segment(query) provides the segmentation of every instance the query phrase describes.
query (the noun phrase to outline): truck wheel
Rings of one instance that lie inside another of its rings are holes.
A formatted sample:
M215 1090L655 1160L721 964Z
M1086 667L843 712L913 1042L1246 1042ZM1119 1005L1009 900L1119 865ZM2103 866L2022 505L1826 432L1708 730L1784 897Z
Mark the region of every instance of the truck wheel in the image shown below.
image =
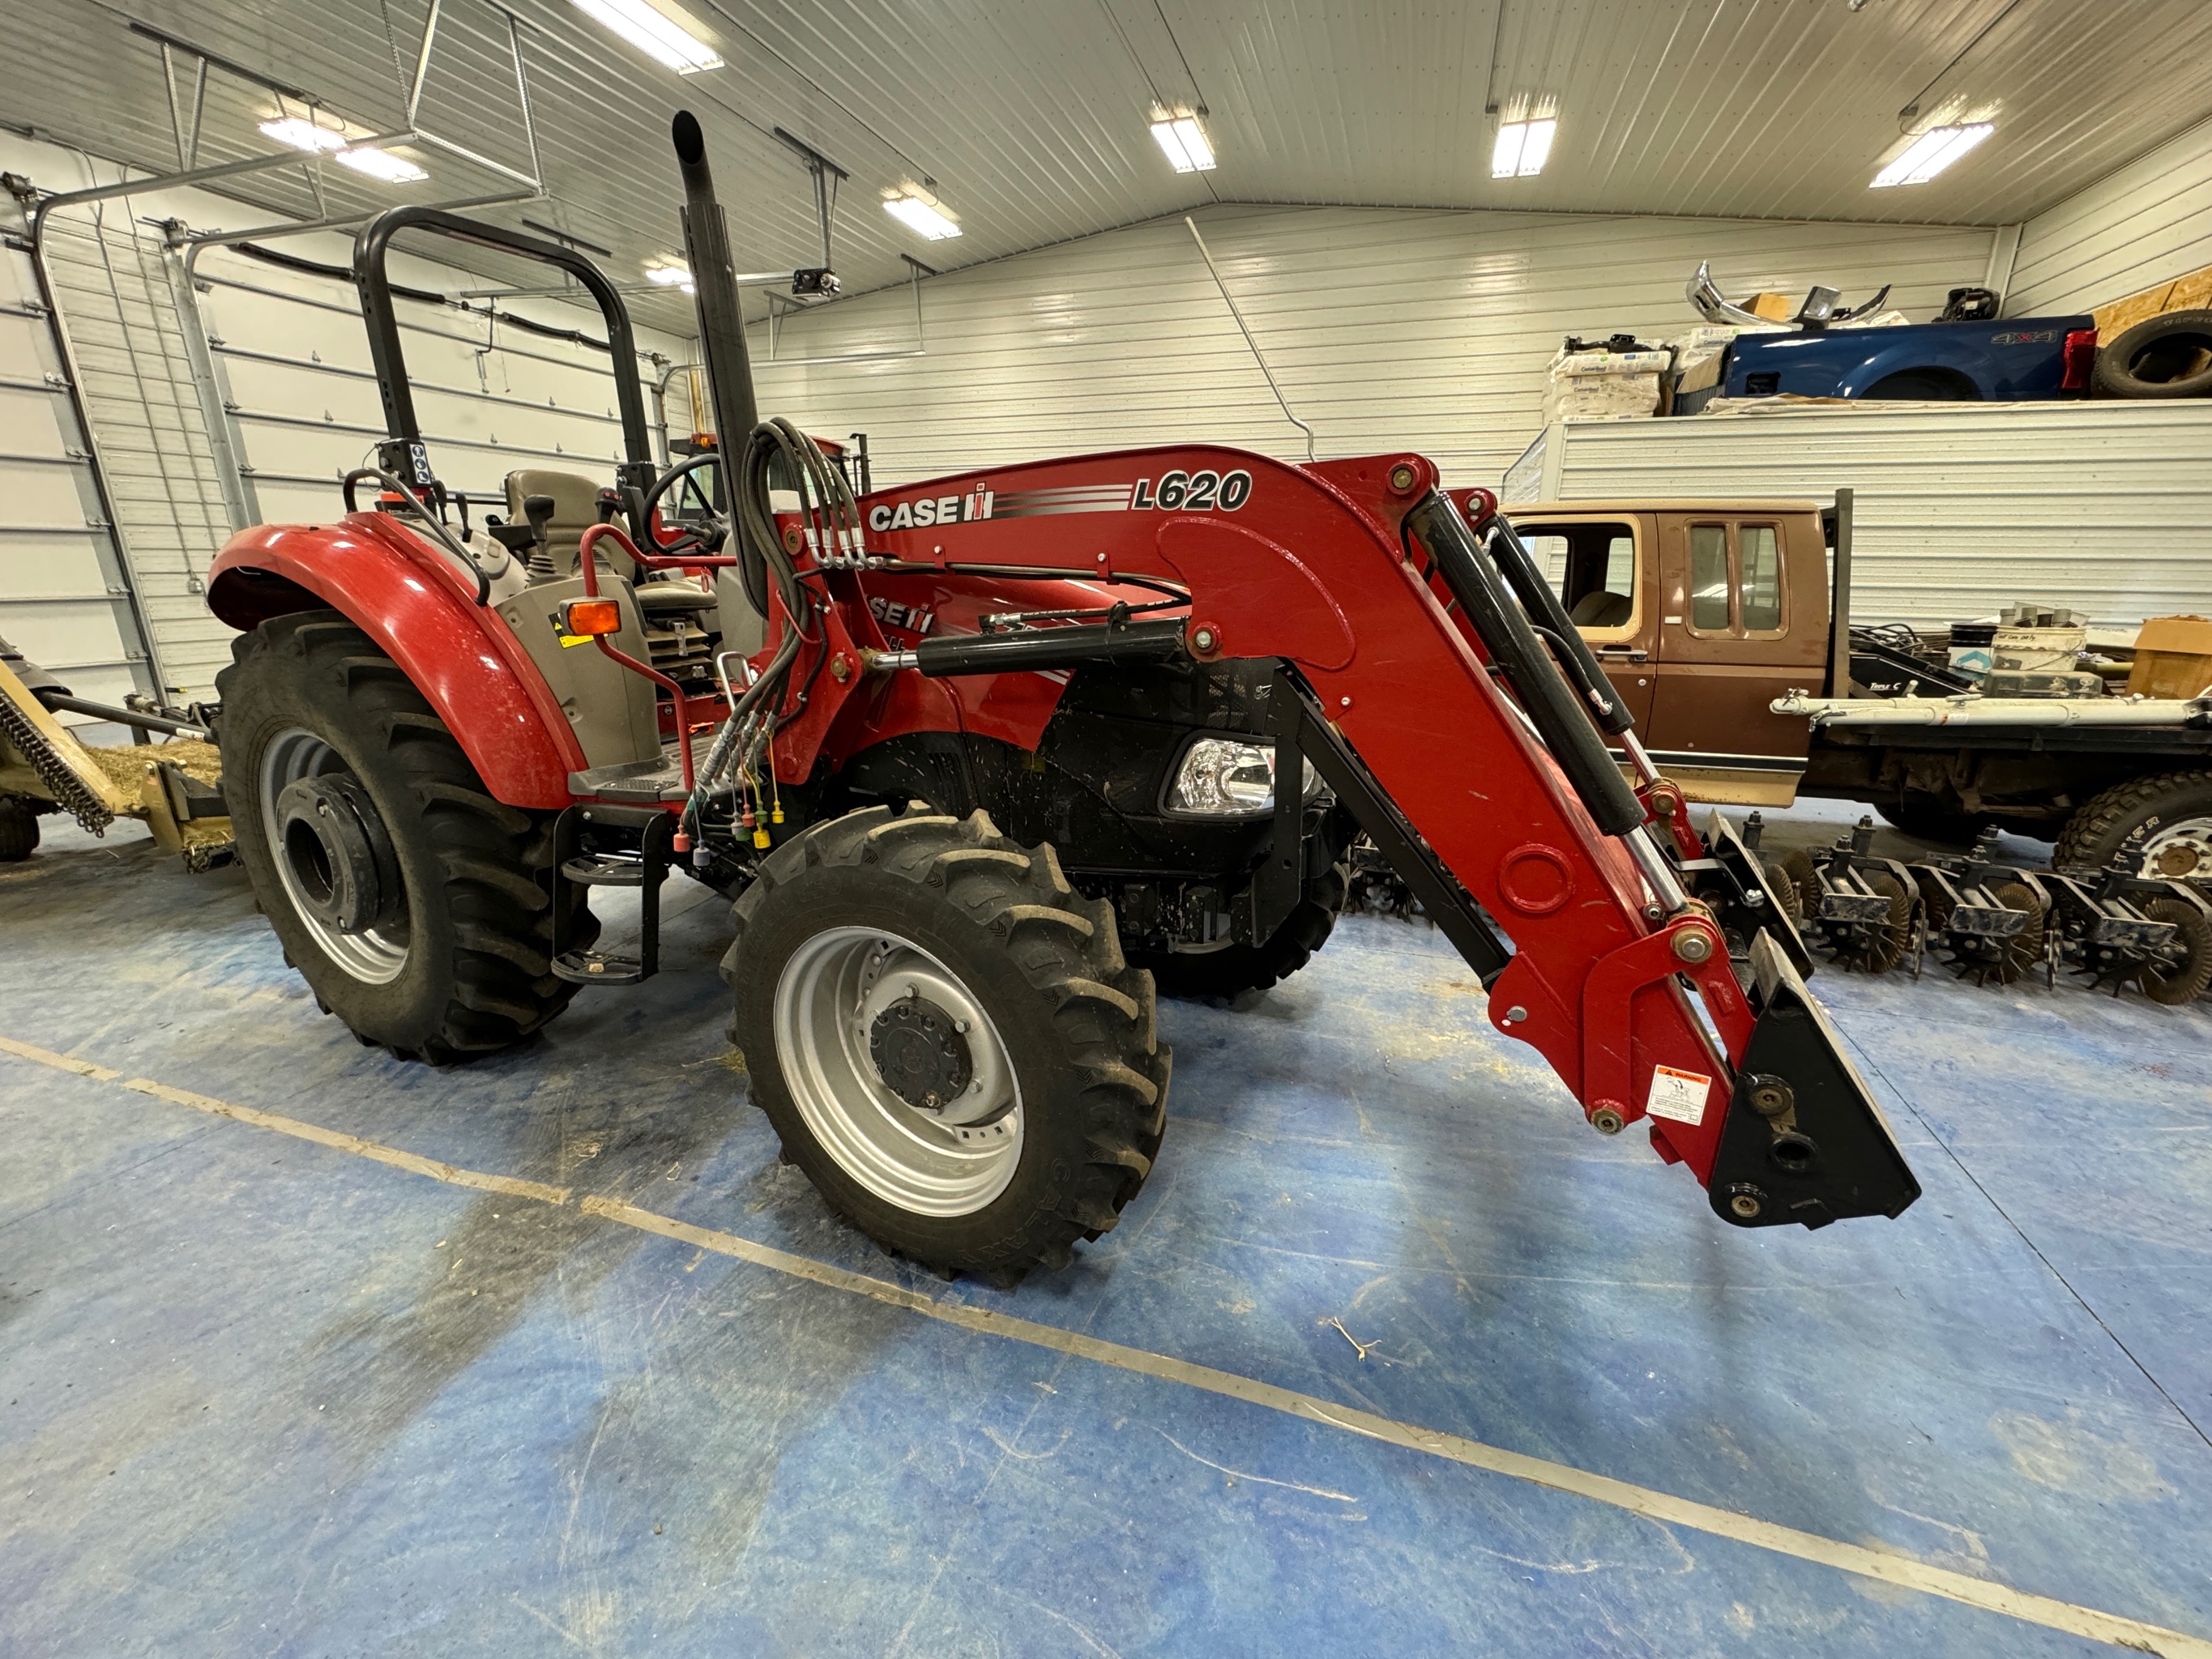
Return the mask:
M1074 1242L1110 1231L1149 1173L1164 1121L1170 1052L1156 1042L1152 976L1124 963L1111 904L1076 896L1049 845L1021 847L979 811L963 820L917 808L902 817L878 806L828 822L776 848L733 908L737 938L722 966L735 996L730 1036L745 1057L754 1098L778 1133L784 1150L836 1210L880 1244L934 1269L1018 1274L1034 1264L1066 1266Z
M28 858L40 844L40 830L37 815L28 801L16 796L0 796L0 863L21 861Z
M1339 865L1307 883L1301 900L1263 946L1234 945L1199 952L1149 951L1137 953L1133 959L1152 972L1160 994L1175 998L1232 998L1244 992L1267 989L1305 966L1325 944L1345 903L1349 872Z
M2159 774L2131 780L2093 797L2069 817L2052 852L2054 867L2102 868L2118 854L2142 855L2146 875L2175 880L2212 878L2212 770Z
M1894 804L1875 802L1875 811L1886 821L1910 836L1939 844L1960 847L1971 847L1993 820L1990 816L1947 809L1931 796L1911 795Z
M223 786L241 860L285 952L326 1012L335 1013L359 1036L403 1057L446 1063L506 1048L559 1013L577 988L550 973L551 906L544 876L550 866L552 814L510 808L491 798L456 740L398 666L341 613L325 610L273 618L234 642L234 664L217 677L223 703ZM563 936L588 945L599 927L576 889Z
M2095 390L2109 397L2139 400L2171 399L2212 395L2212 309L2175 311L2146 319L2124 331L2098 353L2093 380Z

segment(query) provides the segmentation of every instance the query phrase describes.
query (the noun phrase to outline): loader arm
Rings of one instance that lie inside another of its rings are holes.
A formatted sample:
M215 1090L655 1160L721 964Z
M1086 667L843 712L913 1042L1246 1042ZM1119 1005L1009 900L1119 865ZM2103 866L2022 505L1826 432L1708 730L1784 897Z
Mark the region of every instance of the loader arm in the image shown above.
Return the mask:
M863 499L869 551L890 564L953 572L981 567L1179 585L1190 593L1179 645L1197 660L1251 657L1280 664L1278 740L1298 746L1394 857L1488 988L1492 1024L1537 1048L1576 1097L1588 1120L1607 1133L1644 1120L1657 1153L1688 1165L1723 1218L1748 1226L1900 1212L1919 1193L1892 1134L1786 954L1764 935L1753 945L1751 985L1740 984L1713 917L1685 898L1634 793L1608 760L1594 718L1514 597L1512 574L1494 562L1459 510L1437 489L1434 467L1417 454L1298 466L1214 446L1121 452L935 480ZM778 733L775 769L796 783L811 774L823 750L884 707L885 674L1001 672L1007 665L1006 634L931 641L913 653L882 653L854 645L838 613L866 616L869 570L842 563L817 573L833 601L821 645L807 645L793 672L816 692ZM1042 629L1019 637L1037 669L1137 648L1110 628ZM830 653L830 673L809 676L805 652Z

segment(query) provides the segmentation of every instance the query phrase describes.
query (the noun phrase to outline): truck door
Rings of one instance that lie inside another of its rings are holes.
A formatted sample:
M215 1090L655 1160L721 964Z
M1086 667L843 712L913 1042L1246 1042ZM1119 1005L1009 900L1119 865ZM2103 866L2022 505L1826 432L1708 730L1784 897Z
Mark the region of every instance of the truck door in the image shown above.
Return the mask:
M1576 514L1540 510L1528 516L1511 514L1516 530L1601 664L1615 692L1643 729L1651 714L1655 687L1652 665L1657 614L1657 572L1650 515L1630 514Z
M1820 688L1823 670L1826 620L1824 551L1816 514L1686 514L1662 515L1659 557L1661 596L1653 707L1646 746L1695 800L1778 806L1791 802L1806 763L1808 728L1804 720L1772 714L1768 704L1793 688Z

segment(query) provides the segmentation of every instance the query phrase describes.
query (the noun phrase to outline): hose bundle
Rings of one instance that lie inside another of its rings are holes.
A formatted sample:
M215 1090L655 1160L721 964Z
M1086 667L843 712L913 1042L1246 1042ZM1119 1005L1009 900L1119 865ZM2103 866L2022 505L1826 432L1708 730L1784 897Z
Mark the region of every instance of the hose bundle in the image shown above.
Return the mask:
M813 683L829 656L823 625L823 600L805 581L814 572L801 573L776 521L771 492L776 483L787 481L799 495L799 547L811 549L817 567L851 567L865 561L860 508L846 478L817 445L785 418L771 417L756 427L725 474L735 527L739 574L748 599L763 616L769 615L769 583L782 603L786 625L775 652L756 681L738 697L697 775L686 812L687 825L696 820L714 792L732 778L741 796L751 793L755 805L739 805L742 816L757 816L763 751L775 732L804 712ZM790 673L802 644L818 646L806 678L786 707Z

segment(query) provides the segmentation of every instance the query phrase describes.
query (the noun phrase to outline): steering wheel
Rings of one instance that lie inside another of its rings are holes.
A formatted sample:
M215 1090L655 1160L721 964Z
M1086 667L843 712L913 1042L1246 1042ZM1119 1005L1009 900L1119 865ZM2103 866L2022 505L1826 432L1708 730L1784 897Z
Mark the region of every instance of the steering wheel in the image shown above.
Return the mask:
M733 482L725 458L718 448L685 459L660 477L641 502L641 518L657 544L650 550L662 556L680 556L686 553L720 554L732 540ZM763 557L739 546L737 570L748 601L763 619L769 615L769 580ZM667 541L653 527L654 515L672 490L678 491L674 504L680 512L687 501L696 501L708 524L704 531L684 526ZM699 476L708 467L720 468L720 503L708 498Z
M690 552L716 554L727 540L731 521L726 505L719 506L708 495L700 475L708 467L720 467L723 459L719 450L702 452L672 466L657 480L641 504L641 516L655 544L649 550L663 557ZM706 520L705 528L680 526L671 538L664 540L653 520L673 490L672 511L679 514L693 505ZM728 483L725 469L722 492L726 501Z

